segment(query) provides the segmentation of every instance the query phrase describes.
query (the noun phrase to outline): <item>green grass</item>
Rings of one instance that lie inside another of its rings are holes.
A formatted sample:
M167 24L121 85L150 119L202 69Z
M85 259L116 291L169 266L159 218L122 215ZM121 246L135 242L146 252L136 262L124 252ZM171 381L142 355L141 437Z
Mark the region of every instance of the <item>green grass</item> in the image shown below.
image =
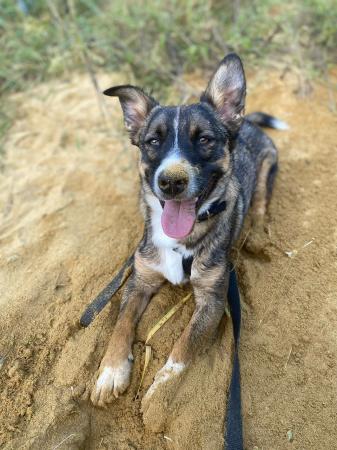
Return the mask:
M165 89L180 74L198 69L208 71L213 68L216 61L229 51L236 51L243 57L247 66L282 64L299 67L310 77L320 73L335 60L337 8L334 0L291 0L287 2L279 0L255 0L209 1L205 0L167 1L151 0L145 1L123 0L106 1L82 0L25 0L31 7L28 14L24 14L13 0L0 0L0 94L6 98L8 93L23 90L33 84L55 77L67 77L73 71L92 69L116 70L125 72L126 81L133 81L145 86L165 98ZM8 128L9 118L2 100L0 110L0 140Z

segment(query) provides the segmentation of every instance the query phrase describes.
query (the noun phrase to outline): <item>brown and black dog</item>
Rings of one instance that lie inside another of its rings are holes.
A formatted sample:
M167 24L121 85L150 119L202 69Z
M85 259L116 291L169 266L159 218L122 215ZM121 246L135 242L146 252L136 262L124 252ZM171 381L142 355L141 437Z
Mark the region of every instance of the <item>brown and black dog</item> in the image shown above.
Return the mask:
M229 273L229 254L232 244L238 237L250 204L254 220L261 223L270 197L277 168L277 151L272 141L254 123L275 128L286 128L284 123L268 115L257 113L244 117L246 87L244 71L240 58L235 54L229 54L219 64L199 102L191 105L161 106L141 89L129 85L113 87L105 91L105 95L118 97L124 114L125 125L130 134L131 142L141 150L139 168L141 183L140 202L145 221L144 235L135 255L133 272L126 284L117 321L105 355L100 364L99 375L91 395L93 405L104 406L126 390L129 384L133 358L132 349L136 325L151 298L158 290L165 280L178 284L191 281L196 307L188 325L175 344L165 365L157 374L146 396L151 395L158 386L186 369L196 351L216 330L226 308Z

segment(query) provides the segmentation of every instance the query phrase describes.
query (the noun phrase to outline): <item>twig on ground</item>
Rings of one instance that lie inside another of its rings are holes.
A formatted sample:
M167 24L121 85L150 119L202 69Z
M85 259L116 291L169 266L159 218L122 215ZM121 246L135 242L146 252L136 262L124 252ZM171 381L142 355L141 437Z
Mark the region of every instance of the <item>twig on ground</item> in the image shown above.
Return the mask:
M140 382L135 398L136 399L138 398L139 394L151 357L152 353L152 349L150 345L147 345L149 341L160 328L191 298L192 293L190 293L187 295L169 310L150 330L147 336L145 343L145 358L143 370Z
M192 294L193 293L191 293L186 296L169 310L151 329L148 334L145 343L146 345L149 341L154 335L182 306L191 298Z
M53 446L52 450L55 450L61 446L61 445L72 437L78 435L75 433L73 433L69 435L65 438L58 444L54 447Z
M286 362L284 366L284 370L286 370L288 364L292 351L292 345L288 354L288 356Z

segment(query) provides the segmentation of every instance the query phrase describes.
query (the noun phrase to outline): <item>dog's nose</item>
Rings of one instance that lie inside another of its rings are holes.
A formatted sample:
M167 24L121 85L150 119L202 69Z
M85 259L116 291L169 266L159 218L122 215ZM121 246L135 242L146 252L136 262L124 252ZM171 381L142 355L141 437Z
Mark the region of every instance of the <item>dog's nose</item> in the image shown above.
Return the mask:
M186 173L180 174L181 175L169 173L162 171L158 178L158 185L160 189L163 193L167 195L176 196L182 193L186 188L188 184L188 178Z

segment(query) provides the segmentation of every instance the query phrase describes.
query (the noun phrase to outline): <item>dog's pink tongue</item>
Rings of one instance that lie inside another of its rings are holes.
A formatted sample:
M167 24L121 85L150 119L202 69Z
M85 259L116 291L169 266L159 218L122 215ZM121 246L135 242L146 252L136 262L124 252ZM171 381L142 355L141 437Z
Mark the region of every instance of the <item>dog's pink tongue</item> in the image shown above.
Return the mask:
M191 231L193 227L196 217L195 207L196 199L191 200L181 201L169 200L165 202L161 218L161 222L163 229L164 233L168 236L177 239L186 237Z

